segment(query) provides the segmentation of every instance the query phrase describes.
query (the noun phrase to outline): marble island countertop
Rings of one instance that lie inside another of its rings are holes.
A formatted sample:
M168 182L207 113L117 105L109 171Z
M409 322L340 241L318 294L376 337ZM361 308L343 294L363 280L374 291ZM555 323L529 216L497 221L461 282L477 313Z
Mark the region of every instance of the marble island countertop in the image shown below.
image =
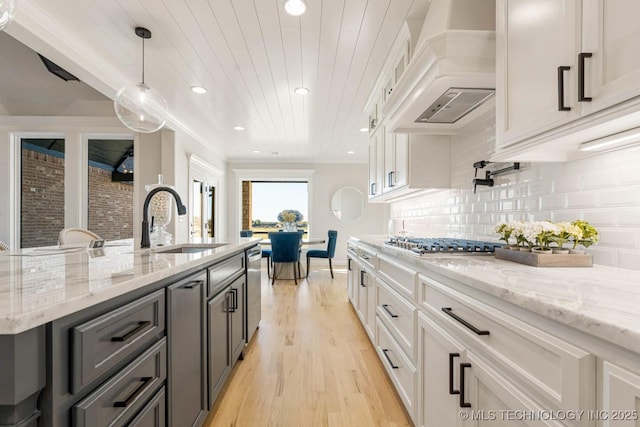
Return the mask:
M229 255L255 245L259 242L260 238L236 238L216 241L226 243L221 246L194 253L168 253L163 251L172 248L134 249L133 239L107 242L104 248L94 250L76 246L34 248L0 253L0 334L16 334L84 309L164 279L205 266ZM216 243L215 239L202 243Z
M395 257L423 272L431 271L543 316L638 353L640 353L640 271L601 266L565 268L553 267L534 267L497 259L490 255L467 256L461 255L440 255L414 256L384 245L385 236L360 236L350 241L363 243L375 248L380 253Z

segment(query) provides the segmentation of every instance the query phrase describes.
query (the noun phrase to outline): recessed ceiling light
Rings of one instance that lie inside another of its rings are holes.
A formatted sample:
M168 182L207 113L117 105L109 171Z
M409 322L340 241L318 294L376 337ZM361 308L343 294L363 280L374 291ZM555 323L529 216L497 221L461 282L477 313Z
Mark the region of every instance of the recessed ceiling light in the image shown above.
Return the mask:
M301 95L305 95L309 93L310 92L308 88L303 87L299 87L293 90L297 94Z
M346 152L348 153L346 154L353 154L356 152L351 150Z
M201 94L203 94L207 92L207 89L203 87L199 86L192 86L191 89L194 93Z
M237 125L239 126L234 126L233 129L238 131L242 131L246 129L242 126Z
M259 150L253 150L253 153L258 154L262 152Z
M364 127L362 128L360 128L359 131L362 132L368 132L368 128Z
M306 9L306 3L302 0L285 0L284 5L285 11L289 14L293 16L299 16L304 13Z

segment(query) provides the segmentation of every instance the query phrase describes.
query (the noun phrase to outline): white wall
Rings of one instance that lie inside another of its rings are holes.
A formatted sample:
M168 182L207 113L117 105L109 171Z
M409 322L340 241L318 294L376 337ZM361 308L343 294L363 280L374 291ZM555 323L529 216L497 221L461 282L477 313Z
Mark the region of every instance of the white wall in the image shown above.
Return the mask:
M495 118L493 114L487 114L462 130L452 145L451 166L452 189L432 195L423 195L391 204L391 218L404 220L405 229L417 236L441 236L496 239L491 229L497 222L517 220L540 220L567 221L582 219L590 222L600 230L601 242L589 248L597 264L640 270L640 166L640 146L564 163L523 163L521 171L495 177L495 187L478 187L477 194L473 194L471 182L474 174L473 162L487 159L495 138ZM485 170L500 167L507 164L487 165ZM479 176L484 176L484 170L479 170Z
M330 202L334 192L344 186L357 187L365 196L367 191L368 169L367 164L272 164L260 163L250 164L230 163L227 169L227 204L226 208L228 217L227 228L229 235L238 235L240 228L241 211L240 204L241 189L238 176L242 171L261 170L273 171L274 176L281 175L283 171L289 170L308 171L312 172L309 204L310 208L309 216L311 237L326 237L327 230L332 229L338 230L338 239L336 251L335 263L339 265L346 264L346 242L350 235L381 234L386 232L386 224L388 220L388 205L382 204L369 204L364 215L360 220L350 223L343 223L334 216L330 208Z

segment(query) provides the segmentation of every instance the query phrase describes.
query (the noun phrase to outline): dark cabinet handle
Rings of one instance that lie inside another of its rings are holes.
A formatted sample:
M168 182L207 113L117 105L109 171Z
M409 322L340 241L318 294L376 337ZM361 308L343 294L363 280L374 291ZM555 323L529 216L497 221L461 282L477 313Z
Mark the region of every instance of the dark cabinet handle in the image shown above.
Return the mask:
M460 354L458 353L449 353L449 394L452 395L456 394L460 394L460 390L455 390L454 387L454 378L453 374L454 366L454 361L453 359L460 356Z
M234 298L233 291L231 290L226 293L226 297L225 297L227 304L227 313L231 313L235 312L234 305Z
M360 272L360 284L362 287L366 287L366 285L364 283L364 276L366 273L366 271L362 270Z
M570 111L572 108L564 106L564 71L570 70L570 66L559 66L558 69L558 111Z
M460 363L460 383L459 387L460 393L460 407L463 408L467 408L471 407L471 403L467 402L466 403L464 399L465 393L465 375L464 371L466 368L470 368L472 365L469 363Z
M111 337L111 341L114 342L123 342L128 340L139 333L152 323L149 321L139 321L136 327L129 332L124 335Z
M351 264L352 259L350 258L348 258L348 271L352 271Z
M491 333L487 330L481 330L476 327L457 315L452 312L452 308L448 307L442 307L442 311L478 335L488 335Z
M238 300L237 295L238 289L234 288L231 288L230 293L231 291L232 301L232 308L231 312L235 312L238 308Z
M382 308L393 318L395 318L400 317L396 314L395 314L390 310L388 305L386 304L382 304Z
M388 171L388 187L394 187L394 178L393 180L394 175L394 171L390 171L389 173Z
M204 280L199 280L197 281L193 281L188 283L181 287L184 289L191 289L204 285Z
M147 388L151 383L153 381L153 377L143 377L139 380L143 383L138 387L136 388L132 394L123 401L118 401L114 402L113 406L116 407L126 408L140 395L145 392Z
M585 96L585 58L592 58L592 53L588 52L579 52L578 71L578 102L591 102L593 98Z
M375 194L376 196L376 184L375 182L370 184L370 195L374 196Z
M400 367L396 365L392 362L392 361L388 354L389 350L387 349L382 349L382 351L386 358L388 362L392 369L397 369Z
M369 260L370 258L370 256L364 254L359 257L362 258L364 260Z

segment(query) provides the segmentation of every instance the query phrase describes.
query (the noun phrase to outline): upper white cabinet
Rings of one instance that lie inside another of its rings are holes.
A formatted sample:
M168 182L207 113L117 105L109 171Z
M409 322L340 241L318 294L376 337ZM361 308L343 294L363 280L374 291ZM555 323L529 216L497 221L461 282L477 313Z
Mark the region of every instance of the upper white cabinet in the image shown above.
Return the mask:
M640 85L640 56L633 54L640 43L640 27L635 18L640 12L640 2L629 0L614 1L598 0L497 0L497 58L496 121L497 129L496 150L491 160L563 161L573 157L580 143L625 130L637 126Z
M390 199L400 197L422 189L435 189L448 188L450 184L450 136L444 136L409 134L396 134L385 132L382 128L370 141L369 171L370 201L386 201Z

